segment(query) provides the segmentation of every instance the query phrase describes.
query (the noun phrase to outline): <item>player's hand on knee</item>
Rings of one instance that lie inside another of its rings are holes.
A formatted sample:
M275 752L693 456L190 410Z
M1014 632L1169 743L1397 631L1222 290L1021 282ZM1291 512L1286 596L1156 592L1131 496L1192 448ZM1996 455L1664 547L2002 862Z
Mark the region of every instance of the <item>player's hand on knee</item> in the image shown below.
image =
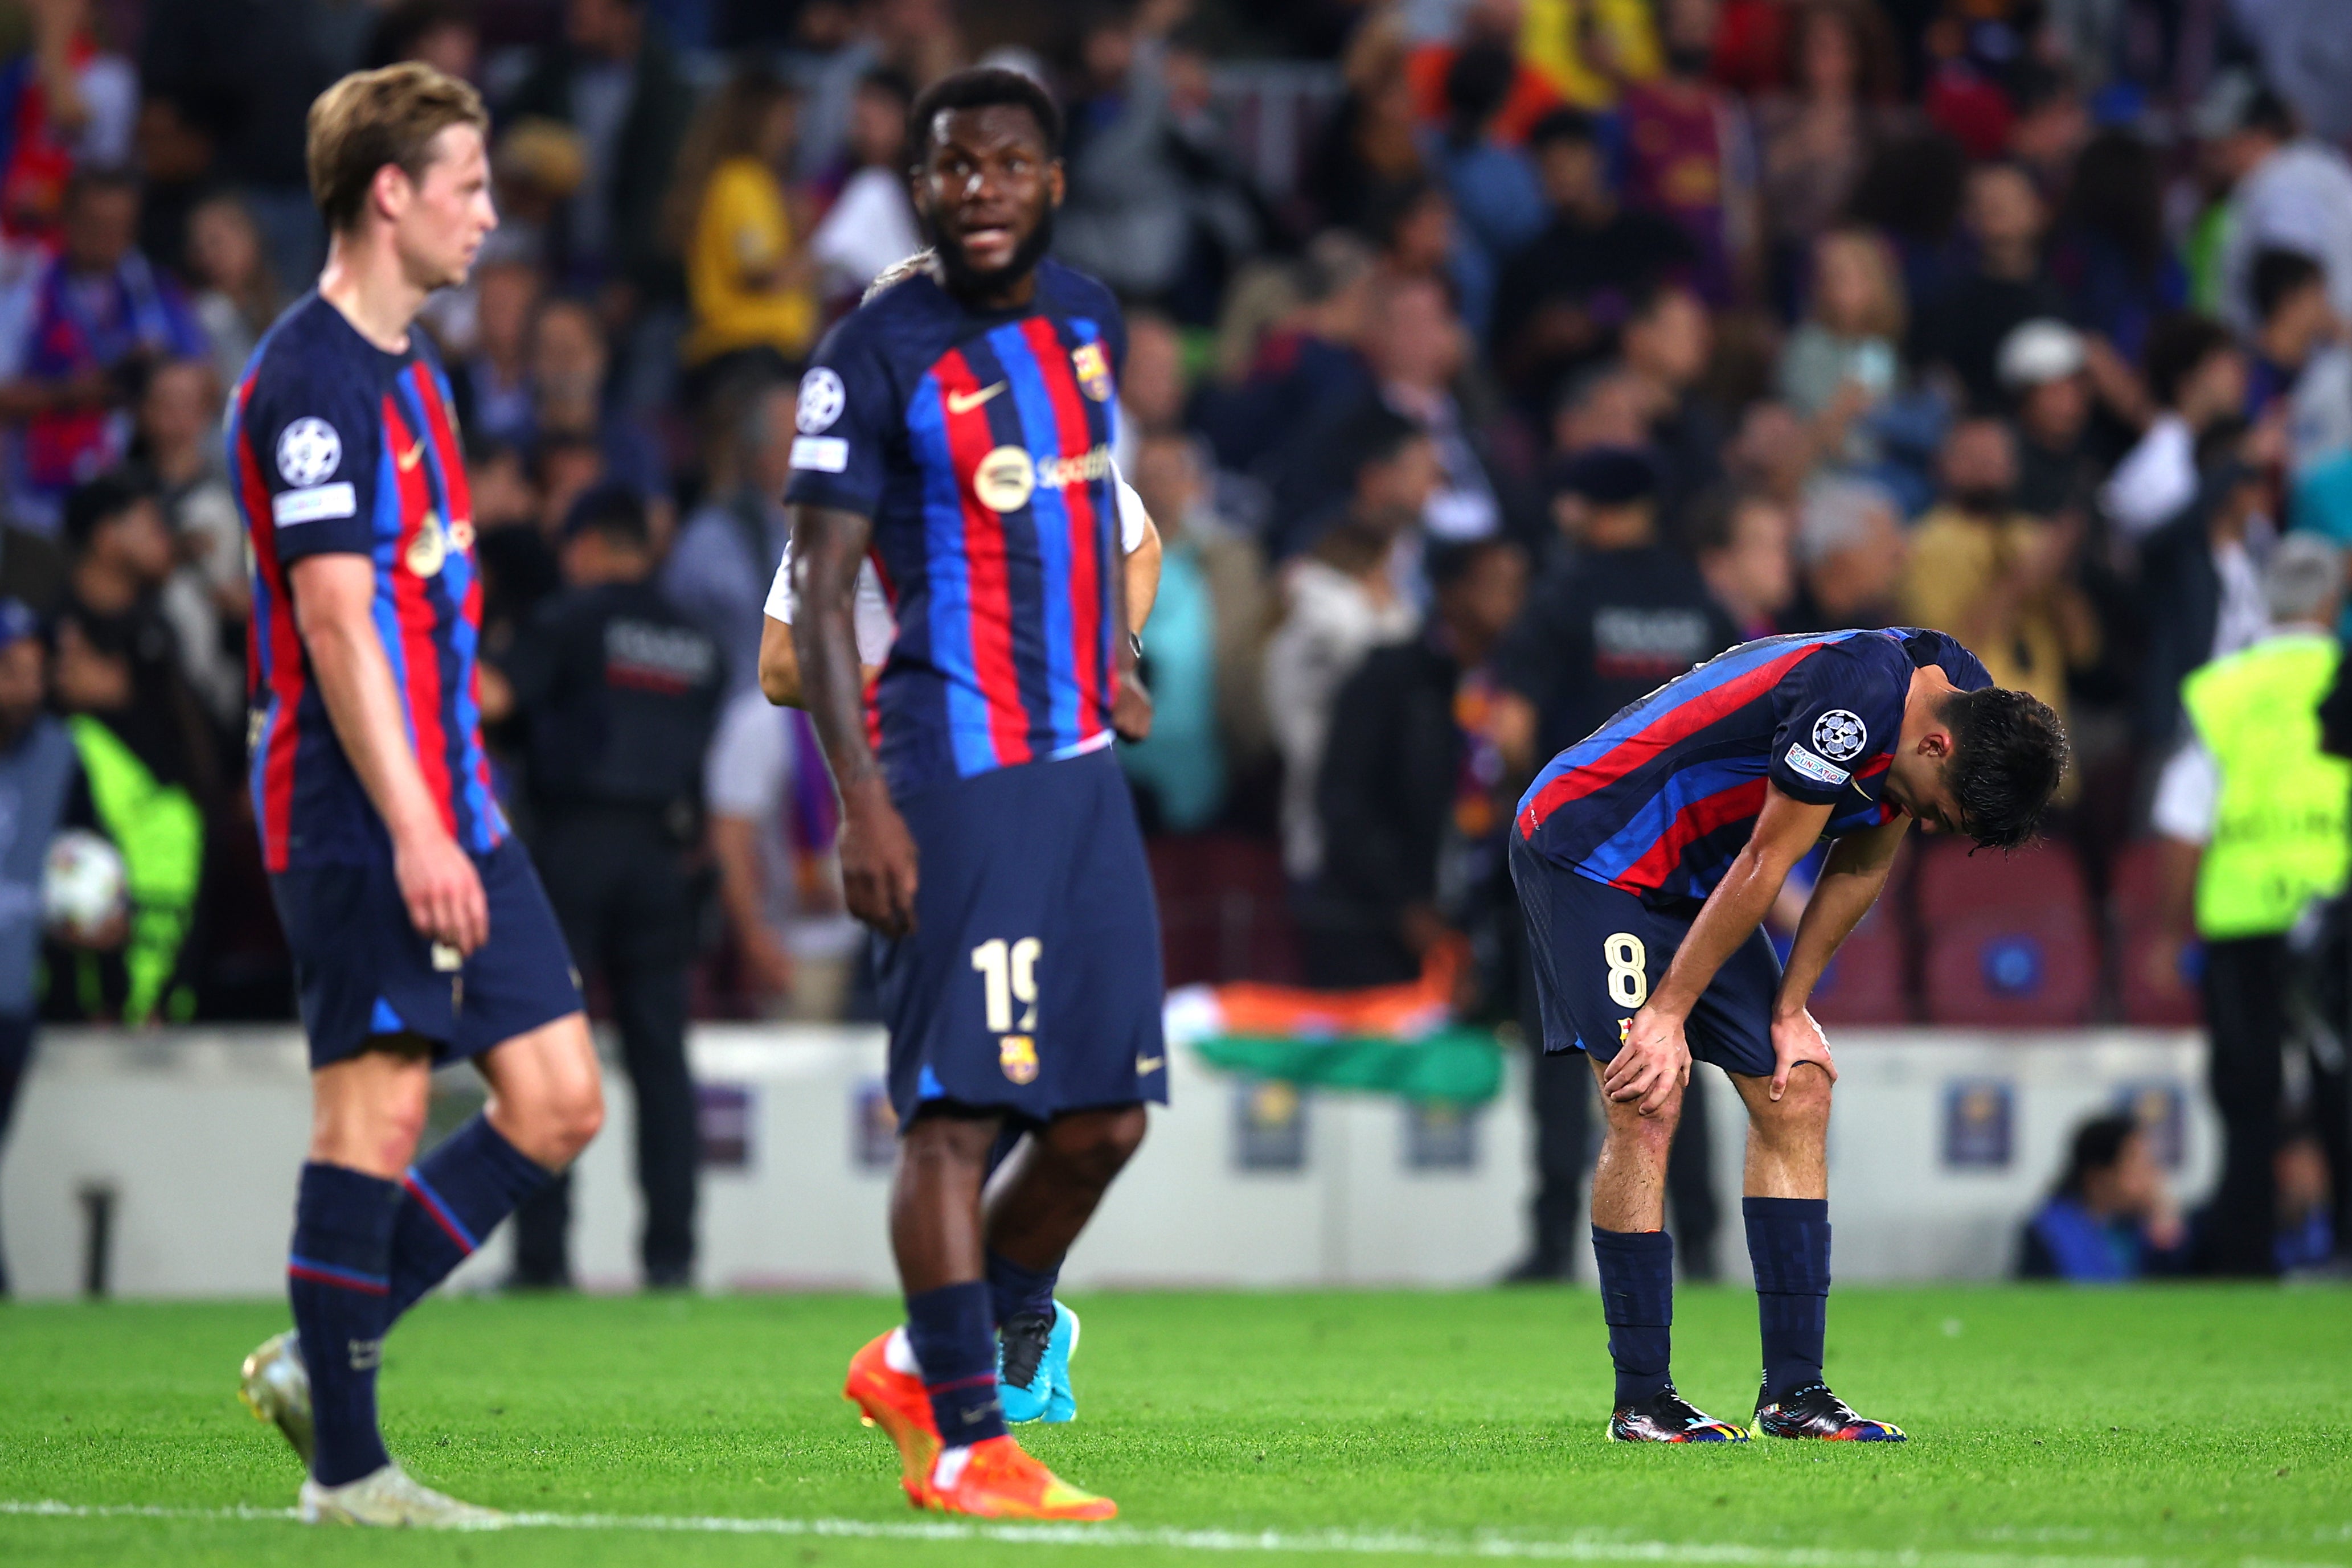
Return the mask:
M852 915L887 937L902 937L916 929L915 901L919 877L918 851L908 828L877 780L857 793L854 807L846 802L838 847L845 902Z
M436 824L429 830L396 836L394 842L395 879L412 924L427 939L454 947L460 955L469 955L485 944L489 931L487 898L477 867L455 841Z
M1838 1075L1825 1035L1808 1009L1792 1014L1775 1018L1770 1031L1776 1066L1769 1088L1769 1100L1777 1103L1783 1097L1793 1068L1803 1061L1818 1064L1833 1084Z
M1624 1042L1603 1075L1603 1089L1613 1102L1637 1102L1641 1115L1655 1116L1664 1111L1688 1080L1690 1061L1682 1019L1644 1008L1631 1021Z

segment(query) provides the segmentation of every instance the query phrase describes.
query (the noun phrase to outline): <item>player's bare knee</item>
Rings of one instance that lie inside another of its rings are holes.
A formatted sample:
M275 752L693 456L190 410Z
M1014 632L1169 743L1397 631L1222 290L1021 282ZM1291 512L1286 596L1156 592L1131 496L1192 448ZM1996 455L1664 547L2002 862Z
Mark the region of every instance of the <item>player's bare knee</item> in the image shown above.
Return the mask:
M1087 1113L1060 1118L1046 1131L1045 1141L1054 1156L1070 1167L1075 1176L1097 1185L1107 1185L1132 1157L1143 1140L1149 1124L1143 1106L1135 1105L1110 1111Z
M1779 1101L1762 1098L1754 1106L1752 1120L1759 1130L1769 1138L1811 1140L1824 1134L1832 1108L1832 1086L1826 1071L1811 1063L1798 1063L1791 1072Z

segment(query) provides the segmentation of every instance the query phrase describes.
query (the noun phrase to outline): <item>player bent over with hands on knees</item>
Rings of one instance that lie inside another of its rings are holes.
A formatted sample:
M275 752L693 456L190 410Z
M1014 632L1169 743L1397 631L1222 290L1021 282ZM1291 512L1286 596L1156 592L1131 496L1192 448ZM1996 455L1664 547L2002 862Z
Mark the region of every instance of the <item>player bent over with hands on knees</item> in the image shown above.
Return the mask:
M1759 1297L1764 1366L1753 1428L1774 1437L1900 1442L1901 1428L1859 1416L1828 1388L1822 1374L1830 1258L1825 1155L1835 1065L1806 1002L1829 960L1880 894L1901 837L1912 821L2004 851L2029 842L2067 764L2067 742L2055 713L2028 694L1995 687L1974 655L1942 632L1897 628L1772 637L1732 649L1652 693L1548 764L1519 802L1510 866L1528 925L1548 1051L1584 1051L1604 1092L1608 1125L1593 1183L1592 1236L1617 1385L1610 1436L1633 1441L1742 1441L1748 1431L1706 1415L1677 1394L1668 1370L1674 1248L1662 1228L1664 1166L1694 1056L1729 1074L1750 1114L1743 1208ZM1824 838L1833 842L1783 971L1759 925L1795 862Z
M1149 731L1150 703L1135 677L1129 578L1109 445L1125 334L1116 302L1099 283L1045 258L1063 188L1058 112L1036 83L1013 72L982 69L953 74L927 90L910 115L914 192L933 252L833 329L803 381L787 502L794 522L791 676L820 737L844 804L839 854L849 910L872 928L900 1142L889 1219L908 1321L854 1356L844 1393L899 1447L902 1487L916 1506L985 1517L1097 1521L1116 1507L1058 1480L1008 1434L1002 1385L1033 1388L1044 1360L1066 1357L1076 1322L1052 1298L1062 1258L1145 1133L1144 1102L1166 1099L1157 921L1139 833L1110 740ZM895 628L869 686L854 630L857 577L870 556ZM1014 1132L1028 1135L991 1183L992 1153Z
M252 786L274 897L292 950L313 1071L314 1121L288 1270L295 1332L272 1338L246 1360L241 1394L256 1416L277 1422L309 1466L299 1510L309 1521L482 1528L505 1517L419 1486L385 1453L376 1418L374 1380L388 1328L594 1135L604 1115L597 1064L567 951L537 876L493 798L479 731L475 664L480 599L470 505L444 371L415 318L432 290L462 282L495 219L488 193L483 108L473 88L418 64L344 77L310 108L310 181L332 239L319 288L288 309L262 341L231 402L227 455L254 559ZM470 1059L491 1090L488 1109L414 1165L436 1062Z

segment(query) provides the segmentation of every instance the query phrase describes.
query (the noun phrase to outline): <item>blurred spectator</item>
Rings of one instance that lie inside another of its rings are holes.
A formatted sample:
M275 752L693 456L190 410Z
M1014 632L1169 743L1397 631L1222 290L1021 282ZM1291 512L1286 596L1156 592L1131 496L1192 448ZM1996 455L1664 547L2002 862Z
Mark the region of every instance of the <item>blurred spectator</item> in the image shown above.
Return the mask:
M1487 450L1485 433L1490 424L1456 397L1455 389L1468 369L1471 340L1439 285L1408 277L1381 289L1365 347L1383 402L1418 425L1435 444L1442 475L1421 519L1431 540L1455 542L1491 535L1503 528L1505 517L1495 464Z
M1990 61L1973 57L1970 45L1977 33L1963 10L1948 6L1928 22L1920 37L1927 62L1927 76L1920 99L1927 118L1957 143L1971 160L1981 161L2000 156L2008 147L2015 110ZM1994 37L2013 37L2007 29L1987 30Z
M42 939L42 888L49 843L58 831L78 769L77 752L62 723L44 711L47 663L38 618L22 602L0 599L0 788L13 807L0 821L0 884L8 894L0 906L0 1150L4 1150L15 1101L30 1062L34 1043ZM0 1254L0 1299L9 1293L5 1252Z
M183 359L160 364L149 376L136 413L136 455L158 487L158 500L177 561L161 592L158 609L175 632L181 672L227 744L235 745L243 734L247 706L244 631L251 602L243 528L221 463L218 425L219 385L207 361Z
M1311 242L1297 268L1298 303L1258 340L1239 385L1209 389L1194 416L1215 449L1221 467L1245 472L1285 446L1298 430L1323 426L1374 394L1377 386L1360 349L1372 323L1376 263L1360 241L1349 235L1327 234ZM1267 541L1271 555L1283 556L1305 520L1293 518Z
M1394 559L1399 542L1421 519L1442 476L1435 444L1407 419L1380 404L1370 404L1339 428L1326 450L1337 471L1352 478L1345 507L1281 573L1282 618L1265 650L1265 701L1284 768L1281 819L1285 869L1297 886L1311 884L1322 863L1323 836L1314 798L1332 709L1339 689L1373 647L1411 636L1420 615L1396 586Z
M194 268L189 244L189 225L194 210L203 202L219 193L215 171L221 124L226 116L222 107L190 94L150 91L141 99L132 155L143 179L138 248L161 262L190 272Z
M693 92L646 0L565 0L563 39L539 50L530 73L503 109L515 120L536 117L574 129L583 141L585 174L571 199L560 240L566 280L625 283L637 300L673 292L673 251L666 250L662 210L694 106Z
M1689 525L1689 538L1709 593L1729 617L1741 641L1775 634L1796 592L1791 517L1787 508L1772 497L1757 491L1717 492L1700 499Z
M187 979L189 944L205 855L207 806L218 799L217 758L208 726L177 664L174 633L158 609L159 593L173 565L173 545L152 489L139 477L111 474L76 488L66 505L64 528L70 560L68 600L58 620L55 692L79 755L87 800L75 813L96 826L121 852L131 908L129 935L120 955L78 954L72 977L57 977L51 999L69 1016L131 1024L187 1020L194 1007Z
M1514 68L1496 131L1507 144L1521 142L1536 121L1560 104L1563 93L1588 108L1607 108L1616 97L1616 72L1645 77L1655 73L1655 47L1645 0L1575 0L1549 10L1549 26L1529 26L1526 0L1469 0L1460 7L1454 40L1424 42L1412 48L1406 64L1418 114L1429 126L1441 126L1448 117L1446 85L1454 62L1468 49L1499 47L1516 56L1527 46Z
M1909 548L1894 495L1874 482L1847 477L1824 477L1807 485L1801 502L1796 539L1801 584L1786 618L1789 631L1819 631L1889 626L1898 621L1897 597Z
M1979 654L1996 685L2030 692L2065 716L2070 672L2088 668L2099 652L2099 632L2088 603L2071 580L2072 558L2084 532L2080 517L2053 524L2015 509L2018 467L2014 438L2007 424L1981 416L1958 423L1946 439L1939 462L1941 498L1913 529L1899 606L1903 623L1946 632ZM2072 776L2061 787L2061 801L2073 799Z
M78 166L122 167L130 163L139 108L139 84L131 61L100 48L92 31L90 0L28 0L20 7L30 32L23 52L0 62L0 114L7 131L0 140L0 233L16 241L44 241L53 237L61 217L69 177Z
M2263 571L2263 586L2274 632L2262 642L2200 668L2181 687L2192 731L2164 768L2154 802L2153 825L2172 849L2176 899L2193 869L2196 930L2203 945L2210 1090L2226 1129L2221 1178L2200 1239L2200 1265L2222 1274L2264 1276L2278 1272L2276 1173L2290 991L2288 933L2311 902L2340 894L2352 852L2352 764L2322 752L2318 710L2343 662L2333 632L2344 598L2343 556L2335 545L2298 533L2282 541ZM2314 1072L2343 1071L2314 1052Z
M1785 402L1760 399L1743 411L1737 431L1724 451L1724 465L1729 479L1738 486L1769 497L1793 517L1814 470L1815 456L1811 430Z
M796 392L792 382L753 382L726 407L735 413L736 430L722 433L733 445L716 483L680 532L662 569L661 582L670 600L719 645L730 699L757 685L757 658L768 584L790 535L782 502L794 435Z
M1357 29L1341 64L1347 89L1326 127L1306 180L1306 189L1323 224L1363 227L1371 215L1425 174L1413 86L1406 71L1402 42L1380 18Z
M1055 252L1071 265L1096 275L1123 298L1154 299L1171 289L1186 262L1190 216L1171 102L1168 32L1181 16L1181 5L1146 4L1129 9L1101 9L1085 16L1080 24L1076 76L1071 87L1066 158L1067 197L1056 221Z
M517 719L525 737L534 856L577 968L607 987L635 1105L636 1172L645 1204L640 1254L647 1286L679 1289L691 1284L698 1161L696 1101L686 1058L685 1030L698 914L690 854L699 843L704 762L723 685L717 648L654 587L655 553L644 501L625 486L607 485L581 498L566 521L562 554L564 590L545 602L482 692L485 720ZM515 1281L541 1289L569 1285L570 1181L560 1175L517 1212Z
M651 435L613 405L608 381L610 352L594 309L583 300L560 297L541 303L533 325L530 377L534 445L544 463L550 444L562 436L591 443L599 455L604 474L633 486L643 497L664 497L668 489L658 445ZM541 477L558 508L577 497L577 488L564 495L549 476ZM552 526L560 526L562 511L558 510Z
M1942 367L1953 376L1970 410L1991 411L2001 406L1995 361L2000 342L2028 319L2065 316L2068 303L2045 272L2041 250L2046 219L2044 204L2024 171L2014 163L1994 162L1979 165L1969 173L1965 221L1974 252L1970 270L1924 302L1913 319L1912 352L1921 369Z
M812 234L808 251L819 266L823 296L827 302L854 302L886 267L919 249L922 242L907 186L906 121L915 93L903 74L878 68L861 77L850 105L847 149L853 164L831 206Z
M1493 881L1510 820L1504 762L1483 719L1494 693L1488 657L1518 613L1526 585L1525 556L1514 543L1492 539L1433 549L1428 561L1433 610L1419 638L1372 651L1337 694L1316 797L1326 845L1319 880L1301 919L1303 957L1309 985L1342 988L1410 981L1418 976L1431 949L1465 922L1464 895Z
M1715 600L1691 557L1662 541L1657 517L1658 476L1654 460L1639 449L1603 447L1567 459L1555 485L1554 517L1574 552L1536 582L1522 613L1496 652L1496 732L1515 776L1524 779L1556 753L1590 734L1621 707L1738 641L1738 627Z
M472 279L476 298L473 350L448 366L459 416L470 439L502 444L527 444L537 421L530 370L533 322L539 308L544 278L539 268L520 256L492 257L477 266Z
M2187 1230L2140 1124L2121 1113L2094 1117L2076 1127L2067 1166L2053 1193L2021 1232L2015 1273L2023 1280L2060 1280L2077 1284L2118 1284L2179 1270L2187 1252Z
M305 155L307 114L312 102L339 75L349 55L351 11L306 0L239 0L234 12L224 12L220 0L147 0L139 60L139 77L147 93L184 106L211 106L205 117L220 127L214 174L239 194L265 236L265 249L274 276L307 287L324 258L325 236L309 189Z
M1116 425L1112 444L1114 461L1129 476L1139 458L1141 444L1147 435L1174 432L1181 426L1188 397L1184 344L1174 324L1165 316L1147 308L1126 313L1128 350L1118 394Z
M2126 363L2138 363L2154 324L2188 303L2188 274L2171 247L2166 224L2164 163L2158 150L2133 129L2116 127L2101 131L2085 144L2075 162L2051 246L2051 274L2069 301L2065 318L2098 339Z
M2343 342L2344 325L2329 303L2325 272L2319 263L2300 252L2271 248L2257 256L2251 278L2258 322L2250 377L2249 414L2259 419L2273 405L2284 410L2290 473L2299 476L2326 459L2352 450L2352 356Z
M361 60L361 68L373 69L409 60L420 61L460 80L476 80L481 36L472 0L394 0L382 10Z
M1887 246L1873 230L1848 227L1824 234L1813 246L1811 300L1808 315L1786 341L1777 376L1780 396L1799 413L1814 422L1814 447L1859 467L1877 461L1880 446L1870 427L1871 417L1895 390L1906 317L1900 276Z
M2239 331L2252 332L2259 319L2252 290L2254 259L2266 248L2294 249L2320 259L2326 269L2329 299L2339 318L2352 319L2352 168L2340 150L2301 135L2293 111L2275 94L2240 73L2220 78L2196 116L2208 169L2230 193L2219 280L2221 314Z
M192 305L196 319L210 344L222 387L236 386L261 337L287 303L270 267L261 232L243 203L233 194L218 194L199 204L189 215L186 241L187 273L198 288Z
M12 500L20 519L53 527L67 489L118 464L127 450L131 428L124 411L145 367L163 358L206 356L210 350L177 286L134 248L139 192L133 177L118 171L87 170L77 172L66 194L60 250L0 307L0 418L22 422Z
M2244 354L2221 325L2201 317L2187 315L2168 319L2149 335L2145 370L2148 391L2158 411L2139 441L2117 465L2100 496L2104 507L2127 539L2142 538L2174 517L2195 497L2198 486L2197 445L2205 434L2221 422L2239 417L2247 401L2248 368Z
M2252 645L2270 629L2257 556L2270 531L2267 512L2273 495L2267 475L2283 454L2284 442L2275 424L2250 430L2242 420L2230 419L2210 429L2198 443L2198 490L2169 521L2140 539L2140 603L2150 634L2140 665L2141 684L2137 718L2140 743L2155 749L2170 747L2180 721L2180 683L2200 665Z
M1650 434L1662 461L1661 514L1674 515L1690 497L1720 481L1726 434L1721 415L1699 386L1710 363L1715 340L1708 311L1692 289L1667 284L1635 301L1622 335L1621 364L1643 385L1651 410Z
M1154 700L1154 724L1149 738L1119 747L1120 761L1167 831L1187 833L1211 825L1223 807L1231 779L1257 763L1267 747L1262 647L1267 616L1263 560L1253 544L1224 530L1213 512L1195 444L1172 428L1161 427L1142 437L1131 481L1160 535L1163 553L1158 599L1144 632L1145 678Z
M1497 140L1496 127L1511 85L1517 60L1509 49L1498 44L1480 44L1461 50L1450 67L1445 82L1448 119L1434 161L1461 225L1455 268L1464 287L1462 311L1472 330L1483 336L1490 322L1497 277L1505 260L1535 236L1547 221L1546 198L1526 153Z
M2090 450L2089 433L2093 402L2086 348L2081 334L2063 322L2040 318L2017 327L2000 345L1995 369L2010 398L2017 435L2018 478L2012 498L2019 511L2042 518L2091 517L2100 468Z
M762 67L738 71L701 109L687 136L666 213L669 244L685 256L692 326L682 350L690 376L689 401L697 402L727 374L754 371L781 378L794 373L814 338L818 319L812 287L817 266L804 246L796 246L796 227L782 177L794 135L794 100L780 80Z
M1696 251L1681 228L1654 214L1621 206L1608 177L1608 158L1594 120L1575 110L1548 114L1530 132L1528 148L1552 214L1546 228L1506 258L1496 287L1491 339L1495 368L1510 392L1532 408L1544 408L1567 375L1608 352L1632 305L1695 259Z
M1707 79L1717 16L1717 0L1662 0L1659 9L1665 69L1660 77L1627 88L1622 104L1627 202L1678 223L1697 251L1693 283L1707 303L1719 308L1748 295L1757 277L1756 155L1744 108Z
M1809 0L1788 25L1790 96L1766 98L1758 106L1758 135L1760 150L1759 193L1776 277L1793 278L1813 238L1841 221L1868 161L1873 142L1895 122L1900 86L1899 64L1885 18L1875 7L1860 0Z

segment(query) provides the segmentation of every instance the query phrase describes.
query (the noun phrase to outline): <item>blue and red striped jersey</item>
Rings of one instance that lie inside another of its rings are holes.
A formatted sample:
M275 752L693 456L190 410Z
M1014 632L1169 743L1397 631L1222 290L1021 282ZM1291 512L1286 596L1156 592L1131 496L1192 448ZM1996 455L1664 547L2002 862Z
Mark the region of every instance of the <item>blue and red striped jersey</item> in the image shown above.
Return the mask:
M470 502L446 378L422 331L411 331L409 351L389 354L364 339L334 306L312 293L285 311L257 347L230 402L226 437L229 469L251 546L254 601L247 638L251 788L268 870L388 859L390 839L334 733L295 621L289 570L304 557L334 552L368 556L375 568L373 620L404 704L407 735L449 832L469 852L487 853L509 831L493 792L480 736L476 664L481 602Z
M1124 329L1115 299L1094 279L1049 260L1039 265L1032 303L1009 313L972 310L920 273L889 287L838 323L819 346L802 384L788 502L857 512L873 519L871 553L898 630L867 703L868 727L893 793L1109 744L1121 556L1116 486L1110 455L1117 375L1124 358Z
M1898 810L1882 798L1915 668L1938 664L1958 690L1977 690L1993 684L1979 662L1955 640L1938 632L1894 628L1777 636L1735 646L1623 708L1592 735L1560 752L1537 777L1519 802L1516 824L1522 838L1551 862L1583 876L1659 902L1704 901L1748 840L1770 787L1832 810L1823 836L1838 837L1887 821Z

